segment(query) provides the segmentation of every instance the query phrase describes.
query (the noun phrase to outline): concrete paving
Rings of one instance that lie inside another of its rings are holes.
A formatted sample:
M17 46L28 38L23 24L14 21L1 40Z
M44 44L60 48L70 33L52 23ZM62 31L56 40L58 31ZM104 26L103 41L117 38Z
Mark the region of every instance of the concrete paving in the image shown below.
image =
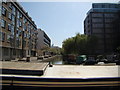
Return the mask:
M0 66L0 69L5 70L5 73L2 74L11 74L16 75L17 72L17 75L26 75L30 76L34 75L36 77L54 78L93 78L110 77L120 77L120 66L114 64L98 65L53 65L53 67L48 67L48 63L44 62L40 63L35 63L19 62L2 62L2 66Z
M94 78L109 77L120 77L119 72L118 72L120 68L120 66L115 65L111 66L107 65L109 66L91 66L75 65L53 65L53 67L48 67L43 76L40 77L56 78Z
M3 74L13 74L28 75L43 75L46 68L47 68L48 64L49 63L44 62L46 63L34 63L20 62L8 62L4 61L6 62L0 62L3 64L0 66L0 70L1 69Z

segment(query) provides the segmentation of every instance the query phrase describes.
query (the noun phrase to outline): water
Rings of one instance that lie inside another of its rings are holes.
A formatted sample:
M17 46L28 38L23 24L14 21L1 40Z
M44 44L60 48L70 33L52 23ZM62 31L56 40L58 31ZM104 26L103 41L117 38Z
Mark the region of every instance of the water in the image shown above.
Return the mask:
M51 63L55 65L56 64L63 65L64 63L63 58L62 60L62 56L58 56L58 57L51 61Z

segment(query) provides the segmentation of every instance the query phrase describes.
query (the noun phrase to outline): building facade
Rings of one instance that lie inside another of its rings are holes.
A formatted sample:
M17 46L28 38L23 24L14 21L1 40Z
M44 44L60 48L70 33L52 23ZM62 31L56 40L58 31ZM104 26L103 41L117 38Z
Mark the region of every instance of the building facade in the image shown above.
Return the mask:
M41 54L41 50L47 48L47 47L51 47L51 41L47 34L42 30L40 29L38 29L38 34L37 38L38 36L37 45L38 55Z
M120 4L118 3L93 3L92 5L92 9L89 10L87 14L87 16L84 21L84 33L89 36L93 35L97 37L98 39L98 44L96 49L96 53L100 54L107 53L111 53L115 52L116 48L120 45L118 44L119 42L119 38L118 40L120 33L119 25L118 23L120 19L119 13L120 11Z
M36 51L37 47L36 49L37 41L37 27L33 20L32 19L28 14L22 7L18 2L14 2L13 0L9 0L9 2L7 2L3 1L1 7L0 6L1 10L0 9L1 13L1 22L0 39L0 46L2 54L2 55L1 59L3 60L7 60L14 59L19 57L36 56Z

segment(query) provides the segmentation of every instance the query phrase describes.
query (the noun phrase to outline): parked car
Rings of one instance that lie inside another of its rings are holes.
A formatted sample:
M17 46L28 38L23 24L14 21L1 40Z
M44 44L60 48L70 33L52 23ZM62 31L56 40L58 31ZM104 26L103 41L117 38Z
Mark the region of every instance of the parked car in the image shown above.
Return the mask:
M85 62L87 58L86 55L79 55L81 56L77 56L76 59L76 64L81 64Z
M88 58L85 62L84 65L95 65L96 64L96 60L92 58Z
M120 60L115 60L116 65L120 65Z
M96 61L94 60L86 60L84 64L85 65L95 65L96 63Z
M44 56L38 56L37 59L44 59Z

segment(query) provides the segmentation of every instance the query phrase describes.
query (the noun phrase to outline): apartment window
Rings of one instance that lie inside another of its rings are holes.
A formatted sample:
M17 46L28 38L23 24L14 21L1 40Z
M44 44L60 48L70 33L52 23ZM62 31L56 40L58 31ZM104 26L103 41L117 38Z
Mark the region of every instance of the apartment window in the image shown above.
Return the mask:
M11 38L10 34L7 34L7 42L10 42L10 38Z
M16 40L17 44L16 42L16 47L19 47L19 38L17 36Z
M15 26L11 25L11 34L14 35L14 27Z
M19 29L17 27L16 36L17 37L19 37Z
M12 9L12 5L9 1L9 8Z
M28 40L30 36L28 33L27 36Z
M28 37L27 36L26 32L25 34L24 32L24 38Z
M23 29L26 30L27 30L27 26L25 24Z
M18 38L21 34L22 36L22 31L18 29L17 30L17 36Z
M27 20L24 16L23 21L24 24L25 22L26 24Z
M22 35L22 31L20 29L18 33L19 33L19 37L20 36Z
M19 19L17 19L17 27L19 27Z
M26 41L23 41L23 47L26 47Z
M5 34L6 33L2 32L2 41L5 41Z
M0 32L0 41L2 41L2 32Z
M14 26L15 22L15 17L12 13L12 23Z
M5 17L6 15L6 10L3 6L2 8L2 13Z
M12 14L16 15L15 14L15 8L16 7L12 6Z
M19 26L22 27L22 23L23 22L19 21Z
M18 10L17 13L17 18L20 18L20 14Z
M8 16L8 17L11 21L12 18L12 15L9 11Z
M8 24L8 30L11 31L11 24Z
M1 27L5 28L6 24L6 21L2 19L1 22Z
M22 14L20 12L20 18L22 18Z

